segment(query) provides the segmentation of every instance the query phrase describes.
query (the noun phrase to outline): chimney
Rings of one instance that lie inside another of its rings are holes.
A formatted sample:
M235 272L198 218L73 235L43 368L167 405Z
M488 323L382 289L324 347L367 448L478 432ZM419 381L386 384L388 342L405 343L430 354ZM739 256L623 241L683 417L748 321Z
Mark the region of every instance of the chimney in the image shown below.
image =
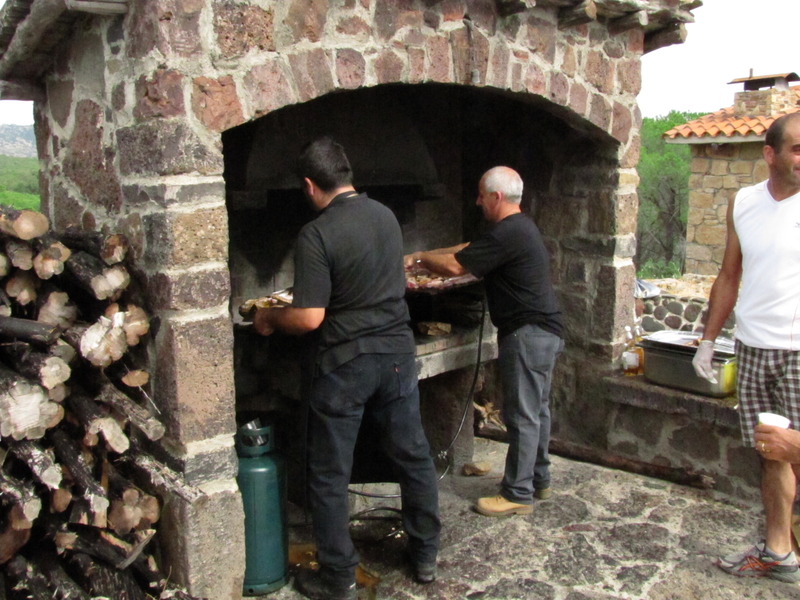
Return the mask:
M735 93L734 113L736 117L757 116L769 116L798 107L798 95L790 88L789 83L800 79L796 73L789 73L759 76L754 76L751 68L749 77L736 79L728 84L744 83L744 91Z

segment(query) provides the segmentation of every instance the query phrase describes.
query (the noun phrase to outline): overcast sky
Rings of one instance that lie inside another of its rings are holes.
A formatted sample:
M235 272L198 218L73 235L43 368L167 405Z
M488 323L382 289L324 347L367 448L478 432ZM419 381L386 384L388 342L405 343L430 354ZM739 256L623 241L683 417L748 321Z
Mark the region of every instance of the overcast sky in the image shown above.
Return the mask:
M734 93L743 89L741 84L727 85L731 80L748 76L751 68L756 76L800 71L800 54L795 36L800 32L800 0L704 0L704 6L693 10L697 22L687 25L689 39L683 44L660 49L643 56L643 83L638 102L644 117L662 116L673 110L708 113L733 105ZM0 123L29 124L33 122L31 103L0 100Z
M650 117L662 116L673 110L709 113L733 105L734 93L743 90L743 84L726 85L734 79L748 77L751 67L756 76L800 71L800 54L797 42L800 24L800 0L704 0L704 6L694 9L695 23L687 25L688 37L686 43L668 47L646 54L643 58L643 85L638 100L643 116Z

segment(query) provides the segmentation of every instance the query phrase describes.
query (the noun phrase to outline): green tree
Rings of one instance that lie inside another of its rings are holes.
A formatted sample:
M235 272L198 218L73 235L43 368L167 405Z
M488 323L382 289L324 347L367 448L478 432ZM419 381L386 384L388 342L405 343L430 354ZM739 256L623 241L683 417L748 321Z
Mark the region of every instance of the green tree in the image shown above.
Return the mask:
M34 158L22 158L0 155L0 203L22 209L38 210L40 205L39 188L39 167L38 160Z
M689 147L683 144L667 144L661 135L673 127L699 117L703 113L690 113L671 111L667 116L653 118L644 118L641 129L641 148L638 169L640 183L638 188L639 206L637 229L637 253L635 259L636 269L650 277L668 277L682 272L684 261L686 224L688 209L688 183L690 172L691 153Z

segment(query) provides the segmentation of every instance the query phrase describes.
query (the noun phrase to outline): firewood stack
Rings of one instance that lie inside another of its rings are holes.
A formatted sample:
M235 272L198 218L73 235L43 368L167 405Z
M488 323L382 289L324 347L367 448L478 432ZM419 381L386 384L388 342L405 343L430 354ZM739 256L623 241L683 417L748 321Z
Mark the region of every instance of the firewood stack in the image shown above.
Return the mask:
M148 546L155 533L164 493L177 493L193 502L200 495L175 473L143 451L137 440L159 440L165 432L148 392L148 373L135 365L145 363L139 340L149 332L149 321L141 295L124 264L128 244L123 235L80 231L52 232L45 214L0 206L0 598L191 598L180 590L170 589Z

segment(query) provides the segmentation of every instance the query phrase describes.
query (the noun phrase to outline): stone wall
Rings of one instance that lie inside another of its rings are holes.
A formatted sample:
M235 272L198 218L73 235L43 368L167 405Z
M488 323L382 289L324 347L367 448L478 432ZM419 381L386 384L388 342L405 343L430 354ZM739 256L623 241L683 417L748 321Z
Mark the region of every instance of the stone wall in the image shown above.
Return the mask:
M736 395L720 398L707 397L651 383L641 375L626 378L619 369L613 374L602 377L592 374L580 374L571 384L577 388L576 400L565 406L556 395L553 402L553 429L554 437L637 462L706 475L709 490L752 502L759 500L760 466L756 454L742 445ZM642 324L645 334L665 330L702 331L708 301L701 297L663 293L659 296L641 301ZM732 313L719 334L732 339L735 331L735 319ZM568 382L556 379L554 389Z
M254 2L236 4L205 1L186 3L165 1L134 3L128 17L87 19L47 82L51 105L38 109L40 149L46 169L44 204L58 227L77 223L89 228L105 226L123 230L133 238L139 263L162 310L222 310L228 286L226 232L220 132L284 107L332 92L396 82L461 84L516 94L547 108L590 140L599 140L608 147L607 166L594 170L581 158L588 144L576 137L574 151L561 157L562 173L553 192L565 201L543 217L543 229L553 251L557 281L575 331L590 331L592 336L576 335L574 342L587 345L604 360L619 350L628 310L596 312L588 309L629 304L633 273L639 117L635 99L641 85L640 64L644 34L638 28L614 36L599 22L559 30L556 8L533 9L502 18L490 2L398 3L388 0L328 2ZM198 248L181 233L201 231Z
M597 408L591 416L599 420L594 426L595 435L602 436L606 448L612 453L645 463L678 469L709 476L709 490L752 502L759 501L760 469L758 455L742 444L735 396L720 399L701 396L649 383L642 377L625 377L620 375L606 378L596 391L614 397L614 402ZM567 436L568 430L564 427L562 434Z
M763 142L750 142L746 143L691 144L692 154L686 248L685 272L716 276L722 263L726 237L726 213L729 202L740 188L768 179L768 170L762 154Z
M173 580L201 598L239 598L243 573L243 535L241 502L235 480L233 339L229 306L228 227L221 132L273 112L332 92L388 84L456 84L494 91L529 102L559 118L578 134L552 182L553 195L565 200L541 214L570 331L570 343L559 367L559 399L568 405L580 392L576 375L611 370L623 344L623 326L630 322L633 293L639 114L635 98L641 87L640 60L644 46L644 32L637 28L614 35L599 21L560 29L557 5L529 8L511 16L499 16L496 3L473 0L424 1L420 0L251 0L242 2L150 0L129 3L130 13L117 17L85 16L60 47L52 69L43 79L47 98L35 105L43 209L59 230L69 225L124 232L132 242L132 269L143 285L154 317L150 355L154 398L168 427L166 460L207 495L191 507L175 499L166 505L161 543ZM600 166L587 164L586 139L603 148ZM663 2L668 13L676 2Z
M642 329L647 333L665 330L694 331L702 331L706 315L708 303L707 299L669 294L662 294L654 298L650 298L643 301ZM719 334L732 339L735 329L735 316L732 312Z

